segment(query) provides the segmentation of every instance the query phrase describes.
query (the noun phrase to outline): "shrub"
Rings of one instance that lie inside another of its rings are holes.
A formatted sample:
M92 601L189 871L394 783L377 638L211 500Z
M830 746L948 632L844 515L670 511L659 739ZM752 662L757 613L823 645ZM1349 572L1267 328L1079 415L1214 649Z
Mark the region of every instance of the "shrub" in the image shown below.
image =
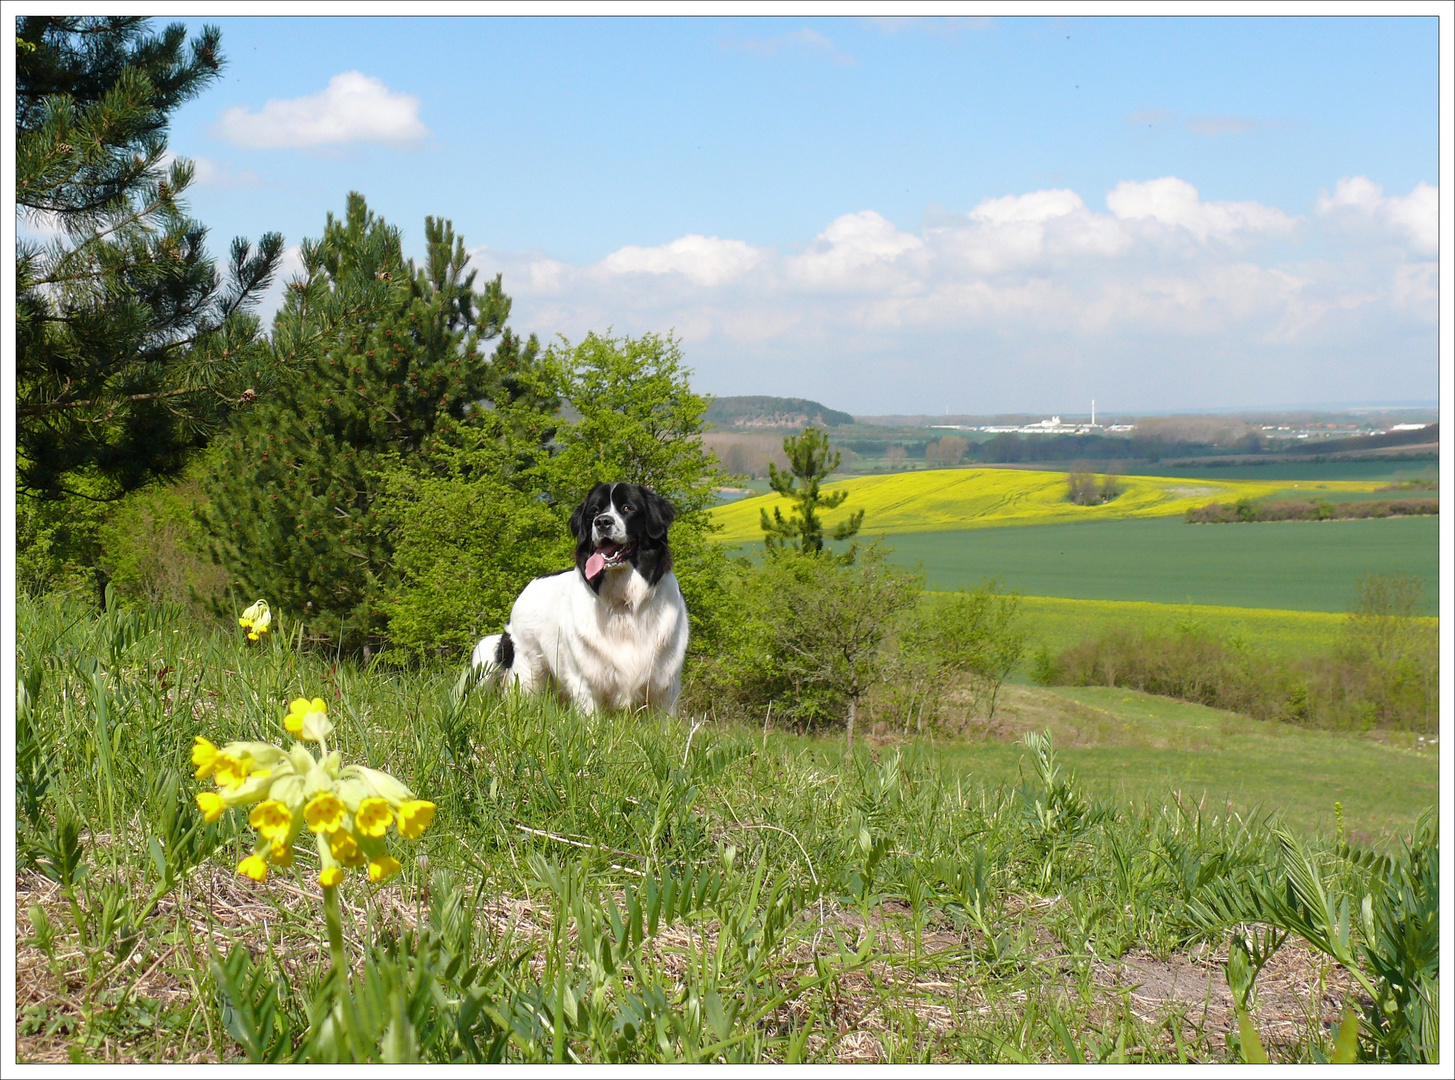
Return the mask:
M1123 489L1113 473L1104 474L1099 482L1086 462L1077 462L1067 474L1068 500L1077 505L1089 506L1098 505L1111 501L1120 495Z
M927 718L933 726L942 721L949 689L957 683L968 684L972 712L993 720L1001 685L1019 664L1024 653L1026 634L1019 618L1019 595L1002 593L997 583L991 582L974 591L958 593L934 602L921 601L899 634L895 670L888 694L905 728L913 721L919 728Z
M1356 609L1349 616L1344 642L1328 653L1298 662L1255 654L1189 626L1173 631L1129 627L1115 628L1076 645L1052 659L1048 654L1038 658L1034 675L1046 684L1124 686L1150 693L1183 699L1264 719L1339 729L1394 729L1433 731L1438 710L1437 632L1431 624L1412 616L1420 610L1421 592L1417 578L1373 576L1361 581Z
M225 605L229 582L227 572L207 554L207 537L195 515L203 500L200 478L206 462L198 462L176 482L133 493L115 505L100 528L98 564L118 596L129 607L165 603L185 606L198 618L204 618L210 610Z
M1324 499L1259 502L1245 498L1235 504L1213 503L1188 509L1184 516L1189 523L1261 522L1295 520L1321 521L1325 520L1438 514L1438 499L1362 500L1334 503Z
M884 645L902 616L919 599L920 578L893 567L878 543L861 550L854 565L821 556L786 551L754 567L739 567L731 596L742 605L742 621L737 625L731 654L723 658L705 684L729 695L737 705L761 712L771 705L774 718L803 731L844 725L852 742L860 701L886 674Z

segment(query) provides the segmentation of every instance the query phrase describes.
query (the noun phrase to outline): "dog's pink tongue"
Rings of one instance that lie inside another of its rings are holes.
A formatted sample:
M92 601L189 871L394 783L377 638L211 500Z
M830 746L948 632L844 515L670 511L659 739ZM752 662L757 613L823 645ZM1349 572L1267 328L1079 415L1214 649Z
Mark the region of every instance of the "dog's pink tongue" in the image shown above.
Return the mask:
M585 575L589 580L594 578L601 574L604 569L605 563L605 558L601 553L597 552L589 556L585 565Z

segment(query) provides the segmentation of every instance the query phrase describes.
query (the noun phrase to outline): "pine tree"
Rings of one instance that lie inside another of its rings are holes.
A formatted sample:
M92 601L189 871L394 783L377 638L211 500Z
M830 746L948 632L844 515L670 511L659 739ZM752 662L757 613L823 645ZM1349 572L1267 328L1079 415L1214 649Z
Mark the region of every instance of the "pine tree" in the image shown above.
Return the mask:
M822 554L825 536L818 512L837 508L848 498L848 491L841 490L825 495L820 493L820 483L840 465L840 455L835 451L830 458L830 445L827 433L809 426L798 436L784 439L784 449L789 461L789 469L780 471L772 462L769 466L771 488L795 504L787 520L775 506L771 520L766 509L760 510L760 525L763 531L765 547L770 554L786 551L815 555ZM827 534L828 538L837 541L846 540L858 533L865 513L861 508ZM844 561L852 561L853 550L844 556Z
M274 326L274 342L302 342L293 377L281 380L273 394L239 416L219 444L204 488L212 501L205 523L243 595L267 597L274 608L304 620L315 637L337 640L350 649L374 645L386 620L382 605L392 572L393 539L373 506L385 470L411 461L493 399L537 401L552 413L556 405L532 373L539 363L537 342L503 333L510 306L498 276L477 292L464 244L448 222L426 219L427 253L422 267L402 258L399 231L370 212L362 196L353 193L341 220L330 214L321 241L301 246L306 277L294 283ZM364 295L377 282L389 289L386 302L342 323L334 335L315 334L315 310L331 298ZM482 345L499 337L494 360L483 357Z
M18 487L26 494L54 500L73 493L107 501L180 470L234 409L257 395L269 358L257 318L247 310L267 287L283 249L280 235L265 233L255 250L245 239L233 241L225 282L205 250L206 229L188 216L181 197L194 176L190 163L166 158L169 114L217 78L223 63L217 29L209 27L189 43L184 26L175 23L156 36L140 18L25 16L17 25L17 205L20 221L56 235L49 243L17 243L16 359Z

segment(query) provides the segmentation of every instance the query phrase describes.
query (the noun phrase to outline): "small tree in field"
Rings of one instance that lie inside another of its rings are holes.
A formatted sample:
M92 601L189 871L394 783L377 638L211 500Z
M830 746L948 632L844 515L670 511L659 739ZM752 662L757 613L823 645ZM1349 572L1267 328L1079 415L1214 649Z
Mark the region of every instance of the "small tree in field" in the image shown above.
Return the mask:
M766 509L759 511L766 549L771 554L788 551L811 555L822 554L825 535L819 512L837 508L848 498L848 491L841 490L825 495L820 492L820 483L840 465L840 454L831 452L827 433L809 426L801 435L784 439L784 451L789 461L788 470L781 470L769 463L769 478L772 489L792 502L794 506L787 520L775 506L771 520ZM864 510L858 510L828 533L828 539L841 541L858 534L863 518Z

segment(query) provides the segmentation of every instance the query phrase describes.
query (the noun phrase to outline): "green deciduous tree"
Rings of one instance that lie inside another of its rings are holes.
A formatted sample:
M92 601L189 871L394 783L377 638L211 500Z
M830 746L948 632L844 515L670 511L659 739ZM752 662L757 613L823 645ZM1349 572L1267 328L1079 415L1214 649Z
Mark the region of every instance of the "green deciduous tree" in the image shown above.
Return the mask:
M654 334L624 338L591 334L576 345L562 339L549 349L542 368L547 387L487 412L387 478L380 511L397 533L396 563L400 577L389 604L391 640L418 655L460 655L478 634L500 629L519 590L535 575L570 566L573 543L566 524L572 510L597 481L624 481L648 485L670 501L677 512L670 534L676 574L688 605L694 655L716 646L726 607L727 557L711 539L713 490L721 478L717 463L700 442L707 400L692 392L678 341ZM540 404L556 396L576 418L565 421Z
M25 494L54 500L70 495L109 501L159 478L175 475L236 407L254 395L268 356L257 319L247 311L273 277L283 238L269 232L255 249L242 239L233 242L225 278L205 251L206 230L188 216L181 197L194 176L190 163L166 157L169 114L217 78L222 65L218 30L209 27L191 42L179 23L156 35L139 18L26 16L17 22L17 208L21 222L54 236L46 243L23 239L17 246L16 357L18 486Z
M818 555L823 552L825 534L819 512L835 509L847 499L849 492L841 490L826 494L821 493L820 483L839 466L840 456L836 451L831 454L828 435L820 429L808 427L798 436L790 436L784 440L784 450L790 466L784 471L769 463L769 479L771 488L794 504L787 519L776 506L770 519L766 508L760 511L760 522L767 552L793 551L802 554ZM828 538L839 542L858 534L863 518L864 510L858 510L828 533Z
M424 453L439 432L451 430L491 404L541 396L537 345L502 333L510 306L498 276L477 290L463 242L448 222L426 219L426 254L422 266L402 257L398 230L374 215L356 192L341 219L330 215L321 241L301 245L305 277L292 283L274 328L274 346L293 355L293 373L233 424L216 449L205 487L212 503L206 520L219 556L247 597L266 596L275 607L303 620L314 636L339 641L348 649L379 643L387 617L383 598L393 582L394 533L380 519L375 504L384 468ZM500 339L493 360L481 350L492 339Z

